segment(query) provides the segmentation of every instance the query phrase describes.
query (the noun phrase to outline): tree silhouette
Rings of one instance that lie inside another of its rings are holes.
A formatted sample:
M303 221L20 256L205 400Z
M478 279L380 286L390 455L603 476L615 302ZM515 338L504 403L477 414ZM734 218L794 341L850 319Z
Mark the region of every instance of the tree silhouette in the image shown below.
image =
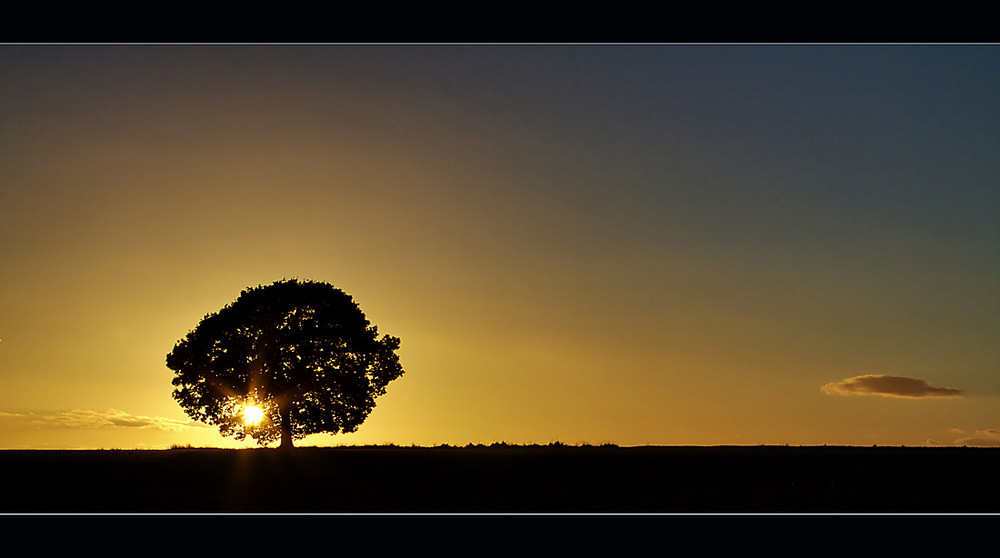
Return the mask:
M237 300L205 318L176 345L166 358L167 366L175 372L173 396L191 418L218 426L221 434L242 440L249 436L263 446L280 438L280 448L291 448L294 440L315 433L354 432L367 417L388 383L403 374L396 351L401 341L385 334L379 339L377 328L371 325L351 296L327 283L291 279L244 290ZM263 419L253 425L244 420L243 410L252 405L263 411Z

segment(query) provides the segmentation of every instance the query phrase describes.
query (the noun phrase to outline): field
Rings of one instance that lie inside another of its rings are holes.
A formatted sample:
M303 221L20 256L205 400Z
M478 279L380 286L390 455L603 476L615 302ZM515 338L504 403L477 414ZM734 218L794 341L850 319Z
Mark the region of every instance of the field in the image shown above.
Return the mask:
M239 450L207 449L138 450L0 450L0 474L7 484L0 500L0 513L202 513L206 512L327 513L601 513L993 513L1000 510L1000 448L818 447L666 447L552 446L386 447L300 448L287 452L271 449Z

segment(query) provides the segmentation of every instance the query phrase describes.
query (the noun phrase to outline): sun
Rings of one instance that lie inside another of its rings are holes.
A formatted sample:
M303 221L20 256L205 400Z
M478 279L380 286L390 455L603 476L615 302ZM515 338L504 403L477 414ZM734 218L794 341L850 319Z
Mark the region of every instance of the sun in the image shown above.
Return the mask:
M249 425L257 425L264 417L264 413L259 407L251 405L243 406L243 418L245 423Z

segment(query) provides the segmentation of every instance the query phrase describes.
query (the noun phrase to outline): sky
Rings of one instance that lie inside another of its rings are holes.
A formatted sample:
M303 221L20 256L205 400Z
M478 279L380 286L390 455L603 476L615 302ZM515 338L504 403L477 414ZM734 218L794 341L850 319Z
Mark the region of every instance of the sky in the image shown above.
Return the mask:
M185 415L174 399L166 355L203 317L234 301L243 289L291 278L328 282L351 295L380 332L400 337L403 370L356 433L310 436L296 445L582 444L655 445L1000 445L1000 47L992 45L541 44L537 45L5 45L0 56L0 448L159 448L174 445L246 447Z

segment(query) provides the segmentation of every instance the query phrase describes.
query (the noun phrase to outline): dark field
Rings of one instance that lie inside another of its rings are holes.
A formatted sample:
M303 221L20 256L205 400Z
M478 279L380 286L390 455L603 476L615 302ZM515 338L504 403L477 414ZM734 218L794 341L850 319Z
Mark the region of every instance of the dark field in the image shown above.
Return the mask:
M836 513L992 513L1000 511L1000 448L806 447L583 447L553 445L535 446L300 448L287 452L271 449L245 450L197 449L60 451L0 450L0 478L5 479L0 513L118 512L187 513L215 512L398 513Z

